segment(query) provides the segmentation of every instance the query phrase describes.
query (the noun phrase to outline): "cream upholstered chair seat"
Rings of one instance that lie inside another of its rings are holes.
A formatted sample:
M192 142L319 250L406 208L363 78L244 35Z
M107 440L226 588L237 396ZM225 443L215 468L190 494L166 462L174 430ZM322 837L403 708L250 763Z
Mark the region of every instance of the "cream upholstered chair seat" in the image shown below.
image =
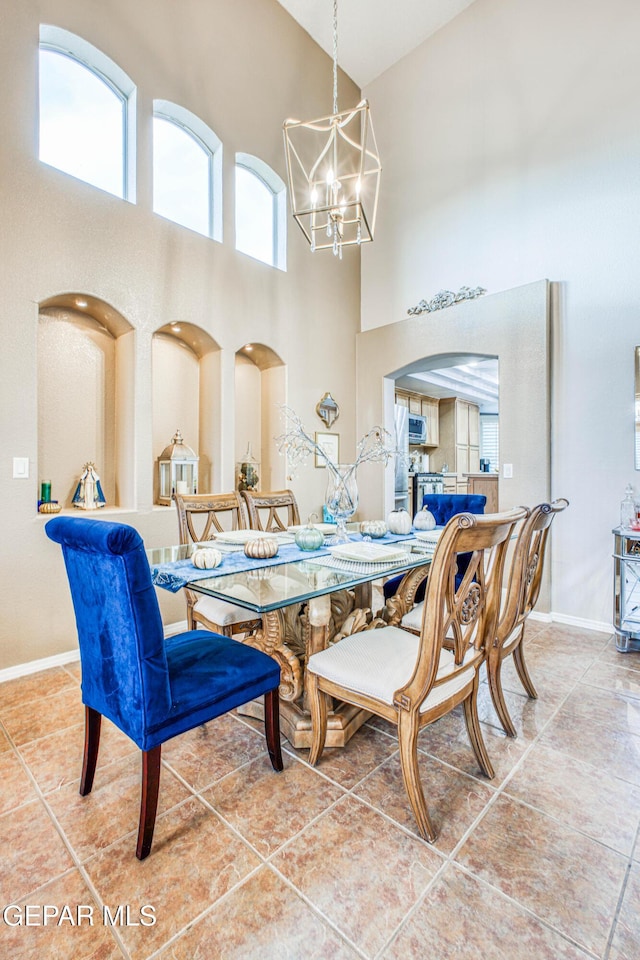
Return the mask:
M221 600L208 596L202 596L195 604L193 611L199 616L195 619L203 618L225 627L240 623L244 623L251 617L258 619L258 614L253 614L251 610L229 600ZM273 589L275 594L286 585L287 579L276 572L277 567L263 568L262 573L273 571L267 582ZM253 592L247 587L242 584L235 584L230 595L250 602L255 599Z
M397 627L389 626L377 630L358 633L351 636L348 643L338 642L310 658L308 667L316 676L328 678L346 688L366 695L392 706L395 693L407 684L412 674L418 657L420 644L419 637ZM461 670L456 667L454 653L443 648L440 652L436 684L421 706L420 711L424 712L440 704L464 688L473 678L477 664L482 658L482 654L471 645L462 662L469 667ZM447 674L455 674L450 681L445 680Z
M209 596L204 596L193 605L194 620L202 622L202 618L222 627L228 627L238 624L245 624L252 616L252 612L245 607ZM253 615L254 619L258 617L257 613Z
M424 606L424 601L421 601L414 606L408 613L404 615L401 621L402 628L413 632L419 634L421 629Z

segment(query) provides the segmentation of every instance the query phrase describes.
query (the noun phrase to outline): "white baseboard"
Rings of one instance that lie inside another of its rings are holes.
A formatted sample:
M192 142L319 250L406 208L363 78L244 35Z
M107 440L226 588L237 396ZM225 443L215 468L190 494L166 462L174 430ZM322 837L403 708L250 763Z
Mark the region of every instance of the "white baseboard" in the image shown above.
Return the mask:
M79 661L79 651L78 649L49 657L13 666L0 671L0 683L32 674L44 670L74 662ZM548 623L556 622L604 633L613 634L614 630L612 624L578 618L556 613L541 613L534 611L530 615L532 620ZM183 620L166 625L164 631L167 637L187 630L187 621Z
M586 629L613 635L614 631L613 623L585 619L557 613L553 613L551 616L553 622L563 624L574 626L582 629ZM532 612L531 616L532 618L536 615Z
M77 649L45 658L16 665L12 667L0 670L0 682L15 679L58 666L62 666L79 660L79 650Z
M165 637L169 637L182 632L186 632L188 629L188 624L186 620L175 622L174 623L165 625L164 630Z
M552 621L552 613L544 613L532 611L530 615L530 619L540 622L551 623Z

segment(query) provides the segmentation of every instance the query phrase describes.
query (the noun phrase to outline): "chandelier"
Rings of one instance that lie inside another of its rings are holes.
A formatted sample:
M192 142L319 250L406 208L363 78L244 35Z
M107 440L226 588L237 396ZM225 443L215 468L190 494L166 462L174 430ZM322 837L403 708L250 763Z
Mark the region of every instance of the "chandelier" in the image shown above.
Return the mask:
M331 115L310 121L286 120L283 126L289 190L293 216L301 228L312 250L331 248L336 256L342 257L342 247L373 241L381 167L367 99L362 100L355 108L338 112L337 83L338 70L337 55L337 0L333 1L333 111Z

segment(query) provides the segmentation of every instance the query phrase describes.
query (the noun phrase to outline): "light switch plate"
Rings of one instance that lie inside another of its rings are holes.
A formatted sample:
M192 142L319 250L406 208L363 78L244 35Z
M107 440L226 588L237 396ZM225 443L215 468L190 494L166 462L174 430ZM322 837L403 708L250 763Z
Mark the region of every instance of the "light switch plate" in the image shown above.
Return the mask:
M508 479L513 478L513 464L509 463L503 463L503 478Z
M13 479L29 479L29 458L25 457L13 457Z

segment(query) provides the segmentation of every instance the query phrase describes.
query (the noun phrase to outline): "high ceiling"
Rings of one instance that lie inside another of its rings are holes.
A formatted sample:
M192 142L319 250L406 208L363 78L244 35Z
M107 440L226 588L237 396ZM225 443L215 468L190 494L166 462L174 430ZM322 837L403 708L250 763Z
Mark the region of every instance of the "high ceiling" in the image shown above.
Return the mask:
M351 0L338 0L338 62L341 67L362 89L468 7L475 0ZM451 361L437 370L416 370L397 381L397 385L436 397L459 396L479 404L481 411L495 413L498 409L498 361L469 358L467 362ZM278 0L289 13L329 55L333 56L333 0Z
M338 0L338 61L341 68L362 88L368 84L470 5L475 0L376 0ZM333 56L333 0L278 0L282 5L329 55Z

